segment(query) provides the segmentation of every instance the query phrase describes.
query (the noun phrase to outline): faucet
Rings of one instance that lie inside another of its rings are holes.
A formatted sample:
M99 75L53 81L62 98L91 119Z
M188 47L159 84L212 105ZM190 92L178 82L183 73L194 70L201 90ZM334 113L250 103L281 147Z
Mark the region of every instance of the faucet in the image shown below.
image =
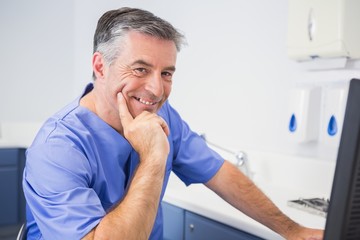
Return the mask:
M206 143L219 149L223 151L231 154L235 156L236 160L236 162L235 166L240 170L247 176L250 178L252 177L251 174L250 168L249 166L247 154L243 151L234 152L234 151L228 149L211 142L207 140L205 134L200 134L200 137L204 139Z
M235 154L236 161L237 160L236 164L237 168L238 168L246 175L250 178L251 178L251 173L248 160L247 154L243 151L240 151Z

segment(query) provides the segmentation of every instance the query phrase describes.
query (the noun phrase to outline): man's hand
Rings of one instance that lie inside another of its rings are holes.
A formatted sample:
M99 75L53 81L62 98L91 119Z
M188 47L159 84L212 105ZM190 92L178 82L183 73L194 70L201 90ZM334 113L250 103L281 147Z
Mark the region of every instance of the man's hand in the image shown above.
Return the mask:
M169 134L169 129L167 123L160 117L156 114L145 111L141 113L141 114L134 118L130 113L125 99L122 93L118 93L119 114L123 130L123 135L129 142L132 146L140 155L140 159L145 161L148 159L159 160L163 160L167 158L169 151L169 145L167 137Z
M300 230L298 231L294 231L288 239L295 240L322 240L323 238L324 231L323 230L300 227Z

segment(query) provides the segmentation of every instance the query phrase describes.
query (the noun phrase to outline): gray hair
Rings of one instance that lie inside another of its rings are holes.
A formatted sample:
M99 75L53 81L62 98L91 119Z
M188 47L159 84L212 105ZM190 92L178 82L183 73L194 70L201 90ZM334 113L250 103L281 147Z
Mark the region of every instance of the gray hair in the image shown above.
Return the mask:
M185 44L185 37L168 22L145 10L125 7L115 10L111 10L103 14L99 20L97 26L94 36L94 46L93 51L102 53L106 63L110 65L120 54L121 47L119 41L131 30L150 35L161 39L174 41L177 51L180 51L181 47Z

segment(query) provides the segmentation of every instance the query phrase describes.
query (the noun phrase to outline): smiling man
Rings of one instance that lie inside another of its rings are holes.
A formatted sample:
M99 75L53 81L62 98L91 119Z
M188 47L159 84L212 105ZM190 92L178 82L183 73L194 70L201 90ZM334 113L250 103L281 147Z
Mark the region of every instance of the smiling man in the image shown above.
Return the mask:
M168 102L175 70L177 53L183 44L185 38L169 23L144 10L128 8L123 8L107 12L99 19L94 38L94 52L92 60L94 81L88 85L81 96L46 121L28 151L23 183L27 204L27 239L162 239L162 211L160 203L167 185L171 170L186 184L203 183L232 205L280 234L287 239L322 239L322 231L302 227L287 217L241 172L208 147L200 136L192 131Z

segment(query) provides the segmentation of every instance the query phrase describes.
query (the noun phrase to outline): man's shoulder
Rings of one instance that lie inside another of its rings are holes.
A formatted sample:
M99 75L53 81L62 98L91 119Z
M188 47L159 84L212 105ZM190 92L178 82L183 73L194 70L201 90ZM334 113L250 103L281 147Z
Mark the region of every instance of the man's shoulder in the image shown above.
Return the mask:
M158 115L164 118L165 120L168 119L175 117L180 118L180 116L173 106L170 104L168 100L163 104L163 105L158 112Z
M85 127L83 122L81 119L83 114L78 109L79 106L72 102L54 114L46 120L39 130L36 136L32 145L43 144L50 141L55 139L58 141L61 139L65 139L71 136L75 136L79 131L84 132Z

